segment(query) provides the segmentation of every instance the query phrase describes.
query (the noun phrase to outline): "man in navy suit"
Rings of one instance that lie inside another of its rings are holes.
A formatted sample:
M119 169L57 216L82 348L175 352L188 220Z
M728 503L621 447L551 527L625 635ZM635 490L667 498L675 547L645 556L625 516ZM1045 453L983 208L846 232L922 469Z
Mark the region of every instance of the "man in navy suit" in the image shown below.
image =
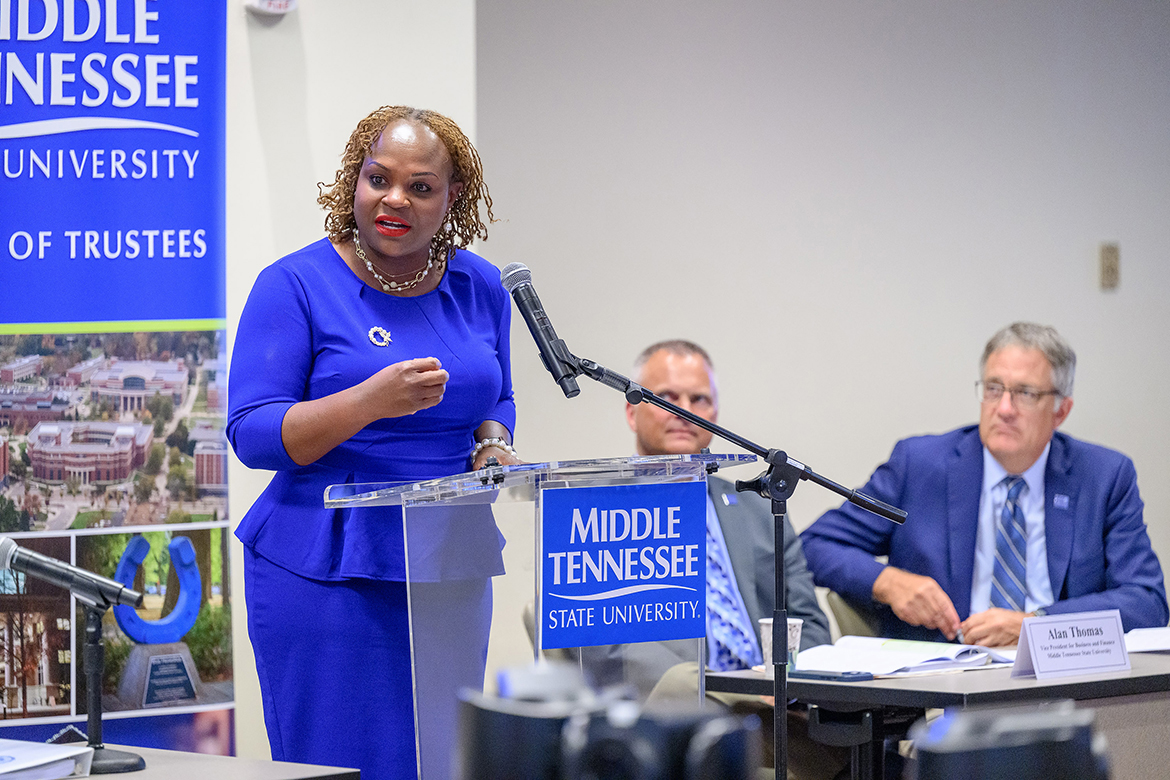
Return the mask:
M848 504L824 514L802 534L805 554L816 581L857 604L876 607L885 637L955 640L991 646L1016 644L1025 616L1119 609L1125 629L1165 626L1170 618L1160 564L1150 545L1132 461L1121 453L1056 432L1071 411L1076 354L1053 328L1018 322L999 331L987 344L981 360L980 423L940 435L909 438L897 443L888 461L876 470L862 492L907 510L907 521L900 527Z

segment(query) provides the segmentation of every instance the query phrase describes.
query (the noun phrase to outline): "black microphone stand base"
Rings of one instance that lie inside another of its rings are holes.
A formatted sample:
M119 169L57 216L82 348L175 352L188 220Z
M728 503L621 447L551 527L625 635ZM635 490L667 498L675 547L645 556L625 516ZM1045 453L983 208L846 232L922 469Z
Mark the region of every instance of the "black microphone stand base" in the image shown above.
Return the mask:
M145 761L141 756L128 752L110 749L103 746L95 748L90 770L90 774L110 774L145 770Z

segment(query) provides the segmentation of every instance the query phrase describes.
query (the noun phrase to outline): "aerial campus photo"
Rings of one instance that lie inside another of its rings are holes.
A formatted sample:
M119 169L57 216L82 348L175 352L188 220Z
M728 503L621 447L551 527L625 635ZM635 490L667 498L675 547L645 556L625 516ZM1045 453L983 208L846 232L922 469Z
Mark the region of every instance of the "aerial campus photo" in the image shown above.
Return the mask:
M232 699L228 553L226 406L222 330L136 333L0 335L0 534L11 534L22 547L125 582L146 595L138 611L111 610L102 617L105 654L102 701L105 711L229 705ZM3 689L0 693L0 722L84 715L86 681L81 662L84 616L79 604L71 608L68 592L8 569L0 571L0 661Z
M223 431L226 411L221 330L81 335L0 335L0 532L51 531L226 520L227 446Z

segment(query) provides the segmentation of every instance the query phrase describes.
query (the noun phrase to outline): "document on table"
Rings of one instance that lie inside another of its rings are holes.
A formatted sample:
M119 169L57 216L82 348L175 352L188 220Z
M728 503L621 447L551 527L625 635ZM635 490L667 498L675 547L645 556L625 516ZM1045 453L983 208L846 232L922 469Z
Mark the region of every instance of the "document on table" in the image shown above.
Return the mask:
M1015 649L993 649L982 646L855 636L842 636L834 645L823 645L800 651L797 656L796 670L839 672L854 671L868 672L876 676L894 676L979 668L994 665L1014 663Z
M1145 628L1133 629L1124 635L1125 647L1128 652L1159 652L1170 651L1170 627L1162 627L1160 628Z
M94 749L84 744L51 744L5 739L0 739L0 777L4 780L58 780L64 778L89 776Z

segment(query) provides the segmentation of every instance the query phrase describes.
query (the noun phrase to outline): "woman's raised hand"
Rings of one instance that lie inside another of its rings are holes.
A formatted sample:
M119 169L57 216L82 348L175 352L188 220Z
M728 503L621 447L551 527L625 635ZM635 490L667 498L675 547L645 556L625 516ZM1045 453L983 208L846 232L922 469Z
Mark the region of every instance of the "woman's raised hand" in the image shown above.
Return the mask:
M371 406L371 411L376 411L379 418L389 418L405 416L436 405L442 400L449 375L437 358L427 357L408 360L393 364L381 370L363 384L363 390Z
M287 453L299 466L312 463L371 423L379 419L405 416L436 405L442 400L448 375L437 358L430 357L403 361L386 367L358 385L322 398L296 403L287 412L282 423L282 439Z

